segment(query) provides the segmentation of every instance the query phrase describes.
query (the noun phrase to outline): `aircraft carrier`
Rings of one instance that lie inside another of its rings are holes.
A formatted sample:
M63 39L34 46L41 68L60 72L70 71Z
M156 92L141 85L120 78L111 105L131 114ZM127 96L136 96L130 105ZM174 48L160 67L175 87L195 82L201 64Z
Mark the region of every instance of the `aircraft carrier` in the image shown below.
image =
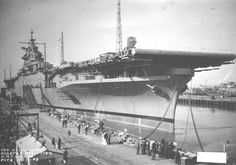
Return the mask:
M158 129L166 131L174 135L175 131L175 114L176 106L179 95L187 89L186 85L194 75L196 69L209 67L211 66L216 67L230 63L236 58L235 54L220 53L177 51L153 49L140 49L135 47L137 41L135 37L129 37L125 48L121 50L121 40L120 9L120 5L118 2L118 24L117 28L118 44L118 48L116 52L107 52L99 55L95 58L79 62L64 62L63 39L63 32L61 37L62 58L60 67L55 67L46 61L46 43L37 43L32 30L29 42L22 42L22 44L27 44L27 46L22 48L24 52L22 58L24 61L24 65L18 72L16 77L4 80L7 87L6 91L11 94L23 99L28 105L41 105L50 106L63 113L78 114L93 117L97 119L109 120L129 124L155 128L159 121ZM44 45L44 53L39 52L38 45Z

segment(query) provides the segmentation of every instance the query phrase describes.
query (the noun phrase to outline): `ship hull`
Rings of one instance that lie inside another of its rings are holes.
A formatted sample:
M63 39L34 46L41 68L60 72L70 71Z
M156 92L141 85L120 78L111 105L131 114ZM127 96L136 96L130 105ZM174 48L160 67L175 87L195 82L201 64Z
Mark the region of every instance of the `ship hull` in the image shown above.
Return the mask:
M167 76L166 78L162 77L155 77L147 79L135 81L133 78L131 81L125 81L121 79L117 79L120 81L113 81L86 83L71 83L59 88L51 88L33 89L34 96L43 95L48 99L50 103L46 101L42 101L41 97L36 97L37 103L40 104L51 104L51 105L64 108L57 108L60 112L88 115L95 118L133 125L153 128L161 121L162 123L158 129L173 133L174 129L174 122L176 104L180 91L186 83L190 80L191 76L187 75L176 75L171 77ZM162 90L156 93L151 87L157 86ZM86 113L82 111L86 109Z

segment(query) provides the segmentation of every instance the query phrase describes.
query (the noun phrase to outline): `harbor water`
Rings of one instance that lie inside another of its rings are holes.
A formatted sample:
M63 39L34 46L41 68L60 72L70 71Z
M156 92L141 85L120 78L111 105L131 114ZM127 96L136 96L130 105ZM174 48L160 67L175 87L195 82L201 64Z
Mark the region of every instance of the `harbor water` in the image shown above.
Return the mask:
M194 117L198 133L202 144L205 151L223 151L223 145L228 139L232 143L236 143L236 111L230 111L218 109L214 109L198 107L192 107ZM190 107L178 105L176 111L176 139L181 146L185 149L191 151L200 151L199 143L198 143L193 124L190 112Z

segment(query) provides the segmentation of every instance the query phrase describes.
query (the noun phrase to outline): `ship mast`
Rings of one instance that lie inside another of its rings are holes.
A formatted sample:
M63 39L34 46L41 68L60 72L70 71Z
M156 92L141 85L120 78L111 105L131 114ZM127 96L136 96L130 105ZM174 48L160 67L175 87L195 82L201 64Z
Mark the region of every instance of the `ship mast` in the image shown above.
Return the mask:
M46 42L43 43L44 47L44 69L46 69Z
M63 32L61 32L61 40L60 38L61 42L61 65L65 63L64 56L64 45L63 36Z
M6 69L4 67L4 80L6 80Z
M30 30L31 35L30 38L30 43L32 47L34 47L34 43L35 39L33 37L33 30Z
M11 67L11 63L10 65L9 76L10 80L12 78Z
M123 55L121 54L122 52L122 33L121 18L121 11L120 4L120 0L118 0L117 7L117 20L116 35L116 51L118 55Z

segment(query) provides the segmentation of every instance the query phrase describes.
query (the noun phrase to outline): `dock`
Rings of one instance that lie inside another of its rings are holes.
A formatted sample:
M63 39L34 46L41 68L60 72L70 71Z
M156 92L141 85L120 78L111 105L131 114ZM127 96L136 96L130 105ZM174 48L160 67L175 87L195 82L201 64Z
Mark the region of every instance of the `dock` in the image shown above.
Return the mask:
M68 163L72 165L81 162L81 164L105 164L109 165L111 164L115 165L134 164L160 164L171 165L175 164L174 160L162 159L158 158L155 160L151 160L151 157L144 155L136 155L136 149L122 144L116 144L106 145L102 144L102 138L89 132L87 136L85 134L83 128L80 134L77 133L77 128L74 126L69 124L67 128L62 128L61 123L55 117L51 117L44 113L40 113L40 130L48 139L52 139L52 137L62 137L63 147L68 149L69 154L69 158ZM68 140L67 133L69 129L72 131L72 136Z
M47 112L39 112L39 109L36 108L32 109L24 110L25 113L39 113L40 132L44 137L46 139L46 143L51 143L51 140L54 136L57 140L57 137L61 137L62 141L62 148L67 149L69 158L68 159L68 164L73 165L100 165L98 164L107 165L137 165L141 165L145 164L150 165L158 164L169 165L173 165L175 164L174 160L171 160L163 158L156 157L156 160L151 160L151 156L145 155L136 155L136 148L132 147L122 144L118 144L104 145L102 142L102 136L93 134L94 133L90 132L86 136L84 129L81 129L81 133L78 134L76 125L68 124L68 128L63 128L61 122L54 116L49 116ZM68 129L72 131L71 137L69 139L67 133Z
M191 104L191 106L201 107L210 108L216 108L224 110L236 110L236 98L232 97L233 98L224 98L220 97L206 96L195 95L191 95L191 96L190 100L188 95L181 95L178 100L178 104L188 106L190 102Z

